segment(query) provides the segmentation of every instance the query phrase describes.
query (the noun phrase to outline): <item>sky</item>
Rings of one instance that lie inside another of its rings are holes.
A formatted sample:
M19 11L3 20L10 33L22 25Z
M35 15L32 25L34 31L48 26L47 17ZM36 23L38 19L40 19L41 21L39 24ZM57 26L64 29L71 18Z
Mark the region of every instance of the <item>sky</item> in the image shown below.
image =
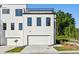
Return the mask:
M79 4L28 4L27 7L30 8L54 8L55 11L61 10L65 12L66 14L66 12L71 13L73 18L75 18L75 24L76 28L79 28Z

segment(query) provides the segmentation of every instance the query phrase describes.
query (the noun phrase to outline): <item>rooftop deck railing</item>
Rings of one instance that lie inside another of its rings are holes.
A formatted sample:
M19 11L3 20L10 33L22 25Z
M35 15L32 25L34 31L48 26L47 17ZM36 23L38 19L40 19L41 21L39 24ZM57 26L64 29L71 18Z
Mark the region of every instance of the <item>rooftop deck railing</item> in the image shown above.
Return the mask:
M27 9L23 9L23 13L29 13L31 11L49 11L54 12L54 8L25 8Z

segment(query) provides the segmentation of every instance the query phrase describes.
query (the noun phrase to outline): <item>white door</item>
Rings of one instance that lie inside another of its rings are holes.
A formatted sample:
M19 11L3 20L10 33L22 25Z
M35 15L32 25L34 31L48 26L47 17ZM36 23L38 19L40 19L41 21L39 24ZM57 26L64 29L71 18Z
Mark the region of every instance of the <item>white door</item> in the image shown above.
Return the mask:
M51 41L50 36L29 36L28 41L29 41L28 44L31 45L49 45L50 43L50 39Z

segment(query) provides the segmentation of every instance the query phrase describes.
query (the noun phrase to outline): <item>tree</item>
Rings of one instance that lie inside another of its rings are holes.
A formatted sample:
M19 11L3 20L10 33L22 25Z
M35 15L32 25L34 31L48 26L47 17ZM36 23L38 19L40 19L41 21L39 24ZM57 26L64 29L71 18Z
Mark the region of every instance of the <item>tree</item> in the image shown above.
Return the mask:
M75 24L75 20L72 16L72 14L63 12L63 11L60 10L56 12L56 36L64 36L69 38L73 38L77 39L75 38L76 36L76 31Z

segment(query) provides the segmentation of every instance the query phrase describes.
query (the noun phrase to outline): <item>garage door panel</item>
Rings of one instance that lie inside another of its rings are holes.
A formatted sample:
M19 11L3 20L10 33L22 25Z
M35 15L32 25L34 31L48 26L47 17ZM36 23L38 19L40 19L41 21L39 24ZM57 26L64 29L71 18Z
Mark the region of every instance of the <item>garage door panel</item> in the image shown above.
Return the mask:
M50 36L29 36L29 45L49 45L50 43Z
M23 45L23 41L21 39L17 38L18 39L14 38L10 38L10 40L8 37L7 41L7 45L15 45L16 47L16 43L15 40L18 40L17 45L18 46L22 46Z
M15 45L17 44L13 41L16 39L7 39L7 45Z

